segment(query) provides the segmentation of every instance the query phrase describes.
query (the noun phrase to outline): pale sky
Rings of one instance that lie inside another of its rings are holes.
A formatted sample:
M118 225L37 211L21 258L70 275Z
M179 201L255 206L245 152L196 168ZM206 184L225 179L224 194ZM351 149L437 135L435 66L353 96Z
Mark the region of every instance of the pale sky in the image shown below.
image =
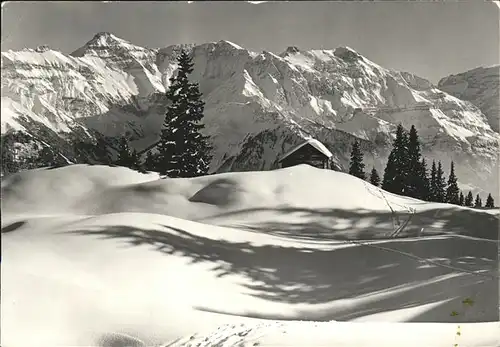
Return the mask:
M499 35L500 9L494 3L477 0L443 3L427 2L376 1L330 2L326 1L268 2L256 5L243 2L134 2L12 2L2 6L2 52L11 49L34 48L39 45L46 44L65 53L69 53L83 45L99 31L108 31L137 45L153 48L180 43L199 43L222 40L228 40L253 51L269 50L278 54L291 45L304 49L331 49L343 45L351 47L368 58L385 67L412 72L436 82L442 77L480 66L487 66L499 63Z

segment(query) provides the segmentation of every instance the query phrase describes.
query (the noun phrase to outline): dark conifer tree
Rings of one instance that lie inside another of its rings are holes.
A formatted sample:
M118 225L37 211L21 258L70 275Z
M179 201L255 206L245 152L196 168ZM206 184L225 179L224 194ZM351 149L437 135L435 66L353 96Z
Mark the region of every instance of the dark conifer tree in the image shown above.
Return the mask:
M370 176L370 183L378 187L380 184L380 177L375 167L373 167Z
M422 192L425 177L422 177L421 148L416 128L412 125L409 132L408 141L407 168L407 174L405 184L406 195L415 198L425 198L425 192Z
M461 206L465 206L465 198L463 192L460 192L459 199L459 205Z
M382 188L392 193L403 195L407 193L406 185L408 174L408 136L406 131L403 126L399 124L396 131L396 137L393 143L393 148L389 156L387 164L384 173Z
M487 208L493 208L495 207L494 202L494 200L491 194L492 193L490 193L487 198L485 206Z
M439 201L438 200L437 195L437 189L438 191L437 184L437 170L436 163L433 159L431 170L429 184L429 194L428 201L435 202Z
M130 168L134 170L141 170L141 166L140 158L135 149L133 150L130 149L129 144L127 139L124 135L120 140L120 144L118 150L118 157L114 164Z
M115 162L116 165L127 167L130 165L131 159L131 152L127 138L125 136L121 137L120 142L118 149L118 156L116 161Z
M482 206L482 201L479 194L477 194L474 204L474 207L477 208L481 208Z
M365 171L364 173L365 166L363 162L363 155L361 151L359 142L356 140L353 145L351 153L349 170L349 174L359 178L361 179L365 179Z
M158 162L157 164L158 159L158 155L151 152L151 150L150 150L146 152L146 156L144 162L144 166L143 164L144 171L150 171L154 172L158 170Z
M427 164L425 158L422 158L422 159L417 169L417 174L416 176L418 177L417 184L418 182L417 189L418 194L417 198L424 200L428 200L430 193L430 184L427 169Z
M112 158L109 152L108 153L109 144L106 138L100 136L100 137L97 138L96 144L94 144L94 155L96 159L97 162L106 165L108 165L112 163Z
M454 165L453 161L452 160L451 165L450 172L447 185L446 194L446 202L452 204L459 205L460 203L460 190L458 186L457 179L457 178L455 174Z
M464 206L469 207L473 207L474 200L473 195L471 191L470 190L465 198L464 205Z
M131 152L130 159L130 164L128 167L134 170L141 171L143 171L143 164L141 160L140 156L134 148Z
M203 118L204 106L198 84L190 82L188 76L193 72L193 65L192 58L186 51L182 50L178 58L179 67L177 74L170 79L171 84L166 96L171 102L167 109L164 124L158 145L158 172L169 177L193 177L207 174L212 156L208 136L202 135L201 131L205 126L201 122Z
M445 174L442 168L442 164L439 160L438 164L436 176L436 201L439 202L446 202L446 183Z
M396 176L396 172L397 170L395 160L395 154L393 149L389 155L384 172L382 183L382 189L389 191L393 190L394 183L394 179Z

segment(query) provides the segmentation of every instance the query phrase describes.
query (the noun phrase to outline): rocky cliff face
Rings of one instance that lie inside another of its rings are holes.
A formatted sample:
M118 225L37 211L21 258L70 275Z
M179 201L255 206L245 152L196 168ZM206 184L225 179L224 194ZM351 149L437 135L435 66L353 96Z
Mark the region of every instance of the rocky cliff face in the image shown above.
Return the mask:
M500 130L500 65L476 68L459 74L449 76L444 78L439 81L438 86L440 89L463 100L469 101L478 107L486 116L490 125L494 131L499 132Z
M270 52L254 53L227 41L153 49L141 48L108 33L99 33L92 40L70 55L47 49L2 52L2 134L16 129L28 134L42 146L49 146L55 152L61 152L60 142L68 137L93 138L102 136L107 139L127 133L138 150L143 149L156 140L160 130L167 101L163 95L176 68L176 57L182 47L193 52L195 68L191 79L198 81L206 103L205 122L214 146L214 157L211 167L215 171L272 169L279 156L308 135L318 138L331 150L340 166L346 165L352 140L361 139L368 169L373 165L382 171L391 144L393 131L399 122L408 127L415 125L424 143L424 154L430 159L442 160L446 167L454 159L462 183L492 191L491 186L497 184L497 156L500 136L492 128L481 106L449 94L421 78L410 73L387 70L347 47L328 50L303 51L293 46L278 55ZM61 154L71 156L70 150Z

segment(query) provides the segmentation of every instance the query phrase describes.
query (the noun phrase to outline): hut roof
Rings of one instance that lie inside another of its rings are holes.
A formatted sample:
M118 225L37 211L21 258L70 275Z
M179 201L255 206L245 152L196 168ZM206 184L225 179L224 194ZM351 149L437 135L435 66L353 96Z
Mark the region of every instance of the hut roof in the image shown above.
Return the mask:
M310 139L307 139L302 143L297 146L294 147L283 155L279 160L279 162L280 162L304 146L308 144L312 146L317 150L324 155L330 159L333 155L322 143L317 140L313 138L308 138Z

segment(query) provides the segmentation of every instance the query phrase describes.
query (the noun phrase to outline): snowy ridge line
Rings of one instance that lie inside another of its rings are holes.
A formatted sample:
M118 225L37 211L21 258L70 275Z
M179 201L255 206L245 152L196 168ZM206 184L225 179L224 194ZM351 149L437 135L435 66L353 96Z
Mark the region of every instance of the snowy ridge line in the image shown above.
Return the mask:
M359 246L363 246L375 248L382 250L400 254L414 259L423 261L443 268L446 268L461 272L468 273L476 276L483 277L491 279L500 279L500 276L480 273L475 271L460 268L449 265L444 264L425 258L406 252L384 247L375 245L370 243L361 241L353 240L346 240L345 243L355 244Z

